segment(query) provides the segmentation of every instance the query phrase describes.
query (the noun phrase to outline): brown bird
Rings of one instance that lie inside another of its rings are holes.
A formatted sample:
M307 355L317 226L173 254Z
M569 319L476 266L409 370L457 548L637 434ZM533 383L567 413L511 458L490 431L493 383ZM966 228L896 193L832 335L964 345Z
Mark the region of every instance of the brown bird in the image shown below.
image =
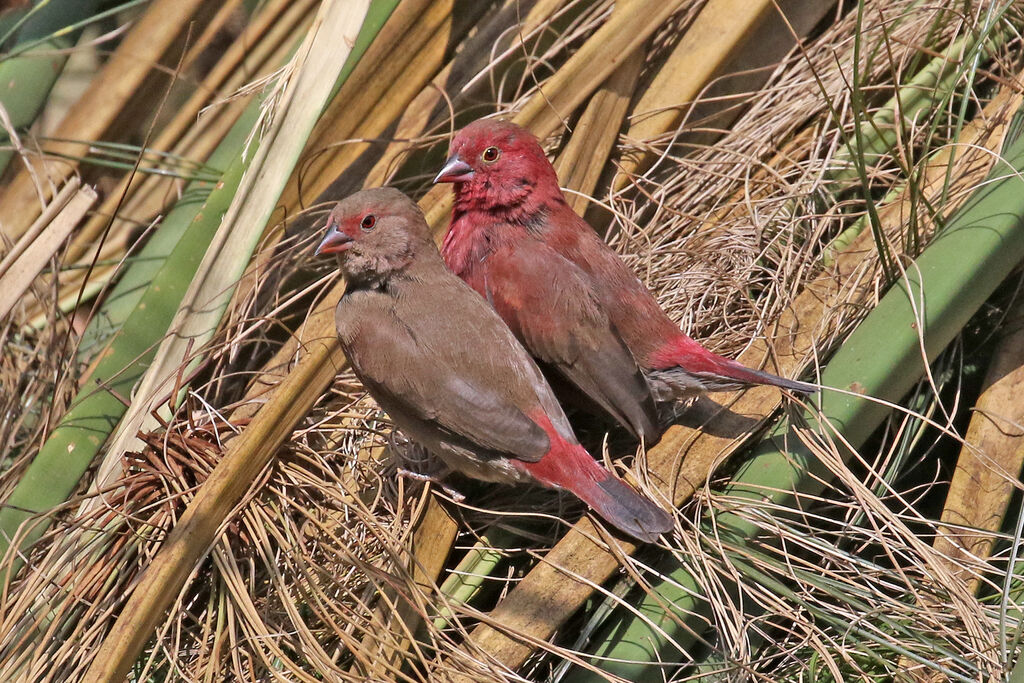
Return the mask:
M357 376L399 429L441 459L450 468L477 479L506 483L531 483L572 492L611 524L641 541L651 541L673 528L672 516L607 471L580 446L567 419L536 364L489 305L444 266L419 207L401 192L386 188L361 191L339 202L328 217L328 230L316 253L337 253L348 287L335 312L340 342Z

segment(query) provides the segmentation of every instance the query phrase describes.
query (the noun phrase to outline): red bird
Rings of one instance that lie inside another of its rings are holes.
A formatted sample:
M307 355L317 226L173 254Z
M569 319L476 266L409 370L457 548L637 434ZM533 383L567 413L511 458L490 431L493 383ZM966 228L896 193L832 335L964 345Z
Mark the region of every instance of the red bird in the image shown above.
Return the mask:
M674 527L672 517L610 473L580 446L563 412L535 362L488 305L445 267L418 206L398 190L385 188L361 191L339 202L328 217L328 230L316 253L337 253L348 286L336 309L336 325L342 347L361 382L403 432L439 457L448 467L480 480L509 483L529 482L574 493L614 526L641 541L651 541Z
M450 146L450 157L434 181L454 184L455 202L451 224L441 250L448 267L487 299L535 357L551 365L633 431L641 431L632 417L640 413L638 391L625 385L635 358L656 401L681 400L702 392L730 390L764 383L799 392L815 392L816 386L761 372L711 352L682 332L623 261L566 202L553 169L535 136L513 123L493 119L475 121L456 134ZM619 350L620 339L633 356L628 362Z

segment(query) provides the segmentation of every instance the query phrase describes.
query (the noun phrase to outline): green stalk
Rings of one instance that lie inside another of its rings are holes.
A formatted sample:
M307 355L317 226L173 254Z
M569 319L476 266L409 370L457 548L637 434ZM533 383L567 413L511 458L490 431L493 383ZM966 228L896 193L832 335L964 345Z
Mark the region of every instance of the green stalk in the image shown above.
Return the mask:
M1013 668L1008 681L1010 683L1024 683L1024 657L1020 657Z
M101 345L110 342L113 335L121 329L129 318L138 308L144 295L157 296L151 285L159 272L167 266L169 258L178 246L184 244L182 237L188 228L204 213L210 217L220 217L205 210L205 205L216 185L226 179L229 172L225 171L214 181L194 181L186 186L183 194L137 254L133 255L130 267L126 268L103 302L96 315L92 317L82 335L78 348L77 359L79 363L88 363L98 352ZM206 162L206 166L213 169L229 169L239 157L259 114L261 100L251 102ZM134 357L124 357L120 364L113 367L125 367ZM211 233L206 235L207 240L212 237Z
M97 10L98 0L38 0L32 9L16 18L12 16L1 29L6 34L17 32L15 44L0 62L0 83L4 84L0 101L15 129L23 130L33 123L45 104L52 88L67 61L67 54L58 54L58 50L68 50L76 43L83 27ZM5 170L14 153L7 130L0 128L0 174Z
M822 374L821 384L846 392L824 390L818 400L820 413L806 413L794 424L782 421L745 461L723 493L734 499L750 499L755 506L791 506L797 497L819 493L831 474L802 441L803 423L829 440L824 424L834 425L853 449L861 447L887 416L891 408L865 396L898 402L924 374L925 360L931 362L950 342L997 287L1024 258L1024 139L1021 135L1024 112L1019 110L1009 129L1001 157L977 191L951 219L948 224L840 348ZM609 672L633 681L654 673L654 662L670 660L678 654L676 647L687 649L707 626L708 605L697 579L671 556L657 564L657 571L669 579L655 583L653 592L643 597L636 607L662 630L658 631L622 610L607 625L595 654L620 661L594 662ZM740 515L726 511L712 513L715 530L739 549L759 531L756 524ZM597 676L576 668L567 679L573 681L599 680ZM663 605L672 605L674 615L667 614ZM852 451L841 453L848 460Z
M259 102L253 101L210 159L233 160L203 204L189 196L178 202L156 232L160 237L158 247L140 254L147 257L134 262L125 278L129 283L115 291L116 311L101 312L102 323L117 331L105 349L88 381L82 386L67 413L48 438L0 511L0 555L5 555L21 524L36 518L18 539L18 550L24 549L41 536L52 520L46 514L67 499L124 414L136 383L146 370L168 328L218 226L232 199L253 153L245 154L245 142L259 113ZM394 7L394 0L377 0L370 5L374 20L365 22L340 77L345 79ZM23 560L9 557L2 578L16 573Z
M484 584L501 560L507 556L507 549L521 536L502 526L495 526L485 532L443 582L440 588L441 593L447 597L449 602L459 605L468 604L480 591ZM435 629L442 630L448 626L452 616L452 609L443 607L433 622Z
M999 603L999 640L1002 658L1009 666L1009 660L1017 649L1024 632L1019 626L1024 616L1024 611L1021 607L1021 601L1024 596L1024 583L1019 579L1024 573L1024 562L1021 558L1022 546L1024 546L1024 507L1018 510L1010 536L1010 556L1006 566L1002 589L999 594L993 596ZM1024 656L1018 658L1010 680L1019 683L1024 680ZM1003 518L1004 525L1008 523L1009 519ZM1012 629L1015 624L1018 628Z
M887 154L898 160L901 156L892 152L899 139L896 132L934 111L944 108L956 92L956 84L964 75L964 62L969 64L968 71L976 71L978 60L989 58L1007 38L1007 32L990 30L980 37L962 37L952 42L941 55L935 57L870 118L856 126L854 138L847 141L847 148L836 153L834 160L835 168L829 175L831 181L841 187L847 181L860 177L864 193L869 193L867 170ZM825 265L831 262L833 255L846 249L866 225L865 220L858 220L834 239L825 253ZM873 214L875 203L865 194L869 210L868 223L874 230L878 218ZM883 246L884 241L879 234L875 242ZM906 175L910 177L910 169L904 169ZM861 110L854 107L855 117Z

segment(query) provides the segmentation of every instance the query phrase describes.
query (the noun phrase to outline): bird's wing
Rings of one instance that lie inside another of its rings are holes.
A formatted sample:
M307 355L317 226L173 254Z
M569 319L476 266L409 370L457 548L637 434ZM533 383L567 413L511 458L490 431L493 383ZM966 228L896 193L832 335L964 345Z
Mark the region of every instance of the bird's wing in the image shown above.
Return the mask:
M338 330L356 373L382 406L421 423L418 427L435 430L440 436L484 457L507 456L530 462L539 461L549 449L549 439L543 428L523 410L540 404L527 384L540 372L498 318L483 304L478 295L451 275L457 286L435 294L444 302L442 314L429 314L425 301L398 300L383 294L370 294L367 298L384 297L372 305L342 300L337 313ZM427 294L422 291L412 297L422 298Z
M487 257L484 284L488 300L534 356L557 370L619 422L641 437L656 439L660 432L655 405L647 382L633 357L591 290L585 275L578 267L541 242L534 240L521 240L517 244L500 247Z

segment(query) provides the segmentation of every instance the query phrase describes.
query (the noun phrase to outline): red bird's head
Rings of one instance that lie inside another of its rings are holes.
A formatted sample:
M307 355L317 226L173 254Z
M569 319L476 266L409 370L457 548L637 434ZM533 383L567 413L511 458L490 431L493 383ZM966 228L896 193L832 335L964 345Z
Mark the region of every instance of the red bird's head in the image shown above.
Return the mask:
M391 188L376 188L358 192L342 200L332 209L327 221L328 232L316 248L315 254L335 253L339 255L342 271L349 282L381 281L393 274L406 268L413 260L419 250L426 247L434 248L423 214L415 202L399 191Z
M561 196L556 173L535 136L513 123L495 119L482 119L470 124L458 132L451 142L449 158L434 180L435 183L455 183L456 207L465 210L481 210L528 211L550 199Z

